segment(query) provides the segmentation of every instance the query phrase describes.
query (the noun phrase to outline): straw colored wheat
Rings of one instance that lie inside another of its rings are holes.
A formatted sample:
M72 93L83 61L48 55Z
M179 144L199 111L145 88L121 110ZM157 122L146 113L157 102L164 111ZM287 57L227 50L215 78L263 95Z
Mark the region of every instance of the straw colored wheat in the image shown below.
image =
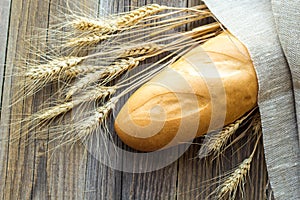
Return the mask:
M41 81L47 79L52 79L63 71L77 65L84 60L84 58L78 57L62 57L64 58L59 58L51 61L48 63L35 66L30 66L29 70L27 71L25 75L31 79L34 80Z
M67 133L67 135L71 135L71 137L69 136L69 141L74 142L81 141L85 141L89 136L91 134L95 131L104 123L111 112L114 108L115 106L115 102L113 101L108 101L103 105L95 109L95 110L92 115L81 121L76 122L70 127L75 127L75 130ZM54 139L58 139L61 137L58 137Z
M102 41L108 39L110 35L114 33L123 29L129 28L134 25L138 23L147 17L153 15L168 8L166 7L155 4L151 4L153 5L148 5L137 9L130 12L114 19L108 21L88 19L89 18L82 18L76 19L71 23L75 29L88 32L88 35L81 37L76 38L72 38L67 44L67 46L88 46L97 44Z
M59 119L65 119L65 114L77 108L76 116L85 118L80 123L76 121L74 129L67 126L73 122L68 119L62 124L64 120L58 121L52 139L59 140L64 144L84 137L88 137L90 132L100 128L119 99L144 83L173 61L172 57L180 55L197 43L201 43L219 33L220 29L219 23L212 23L193 30L180 33L170 31L177 27L183 27L196 21L212 17L210 13L205 6L198 6L191 8L175 8L153 4L129 12L104 18L105 17L96 18L78 15L73 12L68 16L67 20L56 26L60 29L53 32L57 35L63 29L61 38L55 39L49 39L49 43L54 42L55 46L60 39L68 46L73 46L70 51L63 46L58 50L47 52L46 56L41 53L37 56L49 58L47 63L29 66L25 75L31 81L26 85L28 94L34 94L50 82L57 83L57 91L58 97L50 102L54 106L38 111L24 121L33 123L32 129L41 128L43 124L47 124ZM120 80L116 79L136 67L143 61L168 51L168 55L137 73ZM83 109L91 103L98 107L89 117L91 111ZM122 89L121 94L114 97L118 89ZM102 45L88 47L98 43ZM101 43L104 39L109 44ZM72 137L78 138L72 141ZM56 52L54 56L50 54Z
M79 141L88 141L92 133L105 135L109 133L106 126L106 122L115 108L117 101L150 79L166 66L172 62L171 58L186 52L197 43L202 43L222 32L222 26L217 22L211 22L188 31L169 33L173 29L178 27L185 28L197 21L205 19L211 20L212 15L205 5L198 6L191 8L175 8L153 4L122 14L110 16L109 18L95 18L74 15L69 18L73 19L63 23L62 28L69 28L70 33L63 38L56 38L56 42L64 39L61 52L58 56L51 55L48 63L29 66L25 74L26 78L31 81L26 85L28 93L33 94L42 89L47 83L65 81L64 87L58 84L58 91L63 93L64 97L59 96L51 102L54 106L38 111L22 122L28 122L28 126L33 125L30 130L22 132L22 137L37 128L51 128L50 123L54 131L48 135L51 141L60 141L59 146L66 144L73 144ZM245 182L259 140L261 129L260 118L255 114L250 124L253 135L259 135L253 151L221 184L215 192L217 198L222 199L226 197L235 198L239 187ZM221 152L227 145L229 139L252 115L254 111L250 113L225 127L218 133L207 135L198 155L201 158L211 155L219 156ZM166 52L168 55L137 73L123 80L116 80L129 71L135 68L147 59ZM69 119L67 117L64 124L60 122L55 128L51 121L61 118L78 107L78 112ZM92 110L84 108L92 103ZM67 46L73 51L64 51ZM79 53L83 53L85 57L79 57ZM40 132L36 132L34 136L39 136ZM39 55L42 59L44 55ZM20 137L19 133L15 134Z
M209 134L205 136L205 139L198 153L198 158L203 158L213 154L216 156L220 154L223 148L226 144L229 138L238 130L241 125L250 115L253 111L252 112L230 124L224 127L220 132L214 133Z
M114 87L109 87L97 86L91 89L88 89L80 94L79 97L81 98L77 98L72 101L63 103L53 107L48 108L39 112L35 115L37 120L41 120L48 121L71 110L76 106L77 106L83 103L89 102L93 102L97 100L105 98L112 95L117 91Z
M102 80L102 84L108 82L112 80L123 73L135 67L139 64L139 62L146 59L142 57L138 58L134 58L131 57L127 58L121 59L115 62L111 65L107 67L103 67L101 70L97 71L94 73L90 73L83 77L70 88L66 94L66 99L70 99L75 93L77 93L91 84L95 83L97 81Z
M218 199L223 199L226 197L233 200L235 199L237 194L238 188L242 188L240 189L243 190L243 185L246 181L246 177L250 170L252 161L259 142L260 141L261 133L261 125L260 118L259 114L256 114L252 122L252 127L251 131L252 135L257 137L253 150L250 156L243 161L232 174L230 174L228 178L217 188L217 195Z

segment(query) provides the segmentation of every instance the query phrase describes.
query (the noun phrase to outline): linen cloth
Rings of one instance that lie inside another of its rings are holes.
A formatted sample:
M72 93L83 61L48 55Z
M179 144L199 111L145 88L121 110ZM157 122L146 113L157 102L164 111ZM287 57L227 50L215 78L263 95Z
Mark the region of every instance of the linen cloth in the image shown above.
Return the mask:
M220 1L214 0L204 0L207 6L221 23L234 35L245 44L248 49L254 64L257 74L259 85L258 103L261 115L265 156L270 181L274 194L275 199L282 200L300 200L299 160L300 152L299 144L300 100L300 16L300 0L294 0L289 1L279 0L224 0Z

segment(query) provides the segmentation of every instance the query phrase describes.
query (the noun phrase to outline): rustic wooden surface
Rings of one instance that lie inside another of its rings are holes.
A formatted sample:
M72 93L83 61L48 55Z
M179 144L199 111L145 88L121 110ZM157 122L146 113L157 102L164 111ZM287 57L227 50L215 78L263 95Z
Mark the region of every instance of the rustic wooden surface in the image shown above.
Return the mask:
M7 142L12 132L18 130L18 125L7 126L14 117L32 113L46 98L50 97L51 93L55 88L50 87L24 102L20 102L10 108L10 96L16 92L12 85L23 78L11 78L11 74L15 73L14 63L20 56L24 57L28 56L28 43L25 39L34 33L34 27L47 28L55 16L60 12L60 7L65 7L65 0L0 0L0 86L2 90L0 104L2 109L1 114L0 169L0 199L125 199L188 199L204 199L212 190L205 190L210 183L204 182L213 178L219 172L225 172L233 168L249 154L253 144L247 143L242 151L237 151L242 142L236 144L225 153L222 166L195 158L200 144L192 145L182 157L169 166L157 171L141 174L127 173L114 170L102 164L84 150L81 146L77 145L71 150L67 147L60 148L55 154L46 152L56 144L49 144L47 138L38 140L27 146L23 146L18 143L11 144ZM196 5L200 2L195 0L90 0L81 0L79 7L86 11L96 13L113 13L125 11L145 4L154 3L183 7ZM264 199L267 185L267 175L262 146L260 142L245 188L245 199ZM31 46L42 48L42 43L32 41ZM46 31L44 35L40 35L41 41L46 41ZM200 138L194 142L201 143Z

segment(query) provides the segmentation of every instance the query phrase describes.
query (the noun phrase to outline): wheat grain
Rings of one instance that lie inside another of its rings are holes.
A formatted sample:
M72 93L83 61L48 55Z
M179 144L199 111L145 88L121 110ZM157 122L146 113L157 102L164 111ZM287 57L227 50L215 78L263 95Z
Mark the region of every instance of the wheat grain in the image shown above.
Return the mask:
M110 36L106 35L103 35L95 33L92 33L85 36L77 38L73 38L69 40L66 44L66 46L73 47L82 47L95 45L102 41L107 39Z
M80 17L79 18L75 20L71 23L74 28L78 30L85 31L93 32L97 33L108 34L116 31L117 29L117 27L113 24L110 22L102 20L95 20L90 18Z
M64 71L64 76L68 77L69 78L75 78L75 77L84 75L89 73L93 73L97 71L97 70L101 70L103 67L104 66L92 65L77 65Z
M127 71L139 65L139 62L144 60L146 58L144 57L135 58L131 57L127 57L129 58L120 59L114 63L114 64L107 68L108 69L104 72L109 78L111 81L111 78L118 76Z
M151 43L147 44L141 45L134 47L130 48L125 50L123 54L119 57L133 57L137 56L146 55L150 54L159 50L161 50L161 47L158 45L154 43Z
M59 58L51 61L46 64L43 64L35 66L31 66L27 72L26 72L25 76L28 77L33 80L40 80L44 81L50 78L51 76L52 78L54 77L61 73L63 71L77 65L83 61L85 59L82 57L62 57L64 58Z
M151 4L153 5L148 5L137 9L132 11L125 15L120 17L116 20L116 23L118 27L126 27L131 26L136 24L145 18L149 16L153 15L166 9L168 7L157 5L159 4Z

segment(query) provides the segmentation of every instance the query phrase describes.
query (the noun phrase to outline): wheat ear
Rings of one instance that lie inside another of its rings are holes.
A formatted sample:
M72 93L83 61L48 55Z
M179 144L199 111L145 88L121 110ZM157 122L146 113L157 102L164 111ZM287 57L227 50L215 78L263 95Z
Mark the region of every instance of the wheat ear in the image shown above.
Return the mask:
M25 73L26 80L27 78L28 80L27 84L25 87L25 94L22 94L23 97L33 94L38 91L42 89L47 83L57 80L63 72L65 70L73 67L77 65L82 62L85 58L83 57L63 57L61 58L55 59L45 64L30 66Z
M223 198L227 195L229 195L229 199L235 199L236 193L239 185L245 181L246 176L248 173L250 169L253 156L251 155L250 157L245 159L238 167L230 176L221 186L221 188L218 194L218 198L221 199L225 199Z
M77 122L76 121L74 125L70 125L70 127L67 127L68 132L66 134L62 134L52 139L55 140L59 140L63 142L59 145L62 145L70 143L74 143L81 140L82 141L86 140L90 135L91 134L97 130L105 121L109 115L112 110L113 110L115 106L115 102L112 100L110 100L103 105L99 107L94 111L92 115L88 117L83 120ZM73 128L74 126L74 130L69 130Z
M48 77L53 77L57 75L64 70L68 68L70 68L76 65L77 65L85 59L81 57L62 57L64 58L59 58L51 61L46 64L43 64L34 66L30 66L30 67L26 73L25 76L33 80L37 80L41 79L42 80L50 78Z
M117 27L110 22L106 20L97 20L89 18L83 17L78 17L78 18L71 22L72 26L76 29L82 31L86 31L90 32L101 33L106 34L111 33L117 30Z
M104 40L108 39L110 37L107 35L102 35L98 33L90 33L90 34L77 38L73 38L69 40L66 44L67 47L82 47L95 45L99 43Z
M72 47L81 46L88 46L97 44L104 40L108 39L111 34L121 30L125 28L128 28L138 23L147 17L155 14L161 11L166 9L167 7L155 4L151 4L153 5L148 5L129 12L129 13L111 20L104 21L102 20L95 20L87 18L80 17L72 22L71 23L74 28L81 31L87 31L89 34L74 38L70 39L65 46L74 46Z
M215 154L219 154L227 142L230 137L237 131L240 126L249 116L252 112L250 112L250 113L243 117L237 120L233 123L228 125L225 127L219 132L213 133L206 135L202 145L198 153L198 157L201 158L207 157L208 156L214 153Z
M65 99L70 99L74 94L93 83L97 81L103 79L102 84L106 83L112 80L116 77L129 70L135 67L139 64L139 62L145 59L145 57L134 58L132 57L127 57L129 58L120 59L113 64L107 67L104 67L100 70L93 73L88 74L80 79L79 81L75 83L75 85L70 88L69 89L66 94Z
M112 95L117 91L114 87L108 87L96 86L95 88L89 89L88 89L80 94L80 98L76 99L72 101L63 103L53 107L48 108L37 113L35 116L36 119L42 121L48 121L56 117L69 111L80 104L87 102L95 101L101 99L105 98Z
M144 55L150 56L150 54L155 53L156 56L159 53L163 52L163 48L162 45L158 45L154 43L147 43L145 44L139 45L128 48L127 48L123 50L116 51L117 55L119 51L123 51L122 52L119 57L121 58L132 57L136 57ZM63 77L64 76L70 79L74 78L81 75L81 76L90 73L94 73L94 72L102 70L105 66L89 65L85 65L79 64L81 65L76 65L72 67L65 70L64 73Z
M122 28L131 26L136 24L142 20L147 17L158 13L168 8L165 6L161 6L157 4L151 4L153 5L148 5L137 9L130 12L120 17L116 20L116 24L118 28Z
M124 50L124 54L123 52L120 57L134 57L143 55L147 55L151 54L160 50L162 50L162 47L154 43L147 43L149 44L139 45L135 47L129 48Z
M96 20L88 18L83 17L79 17L79 19L76 19L72 22L71 23L74 28L81 31L88 31L96 33L103 35L104 34L109 34L126 27L129 27L136 24L142 20L149 16L154 15L168 8L165 6L161 6L157 4L150 4L131 11L129 13L119 16L114 19L110 20Z
M239 186L244 183L247 175L250 170L251 164L253 157L258 145L261 134L261 125L262 124L258 123L253 127L258 133L259 131L259 135L257 136L257 140L255 144L254 148L250 156L244 160L232 174L221 184L219 188L217 188L217 195L218 199L224 199L226 195L230 198L227 199L235 199L237 191Z
M93 73L99 70L103 69L103 66L95 65L77 65L73 67L65 70L63 76L68 77L66 78L72 79L78 76L82 76L89 73Z

